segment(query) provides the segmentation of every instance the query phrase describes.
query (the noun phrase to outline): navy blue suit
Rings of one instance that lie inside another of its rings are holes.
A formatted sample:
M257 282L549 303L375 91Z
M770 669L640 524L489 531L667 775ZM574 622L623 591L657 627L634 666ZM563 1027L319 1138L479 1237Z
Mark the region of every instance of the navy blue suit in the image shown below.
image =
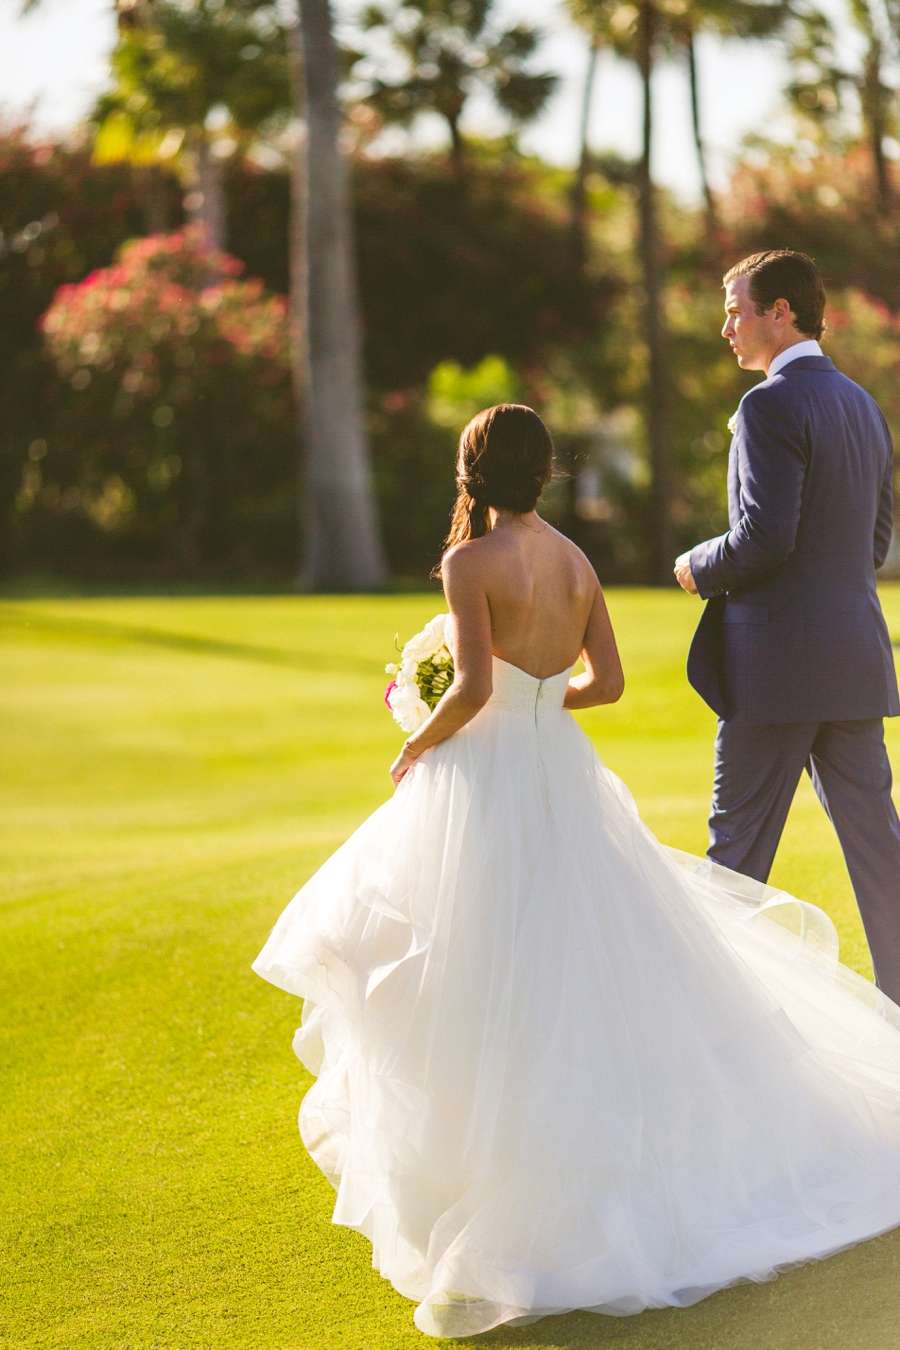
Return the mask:
M875 571L887 554L892 532L892 442L885 420L873 399L822 356L799 357L745 395L737 415L728 468L729 532L692 549L689 562L698 591L707 602L687 660L689 681L719 716L709 855L716 861L765 882L804 766L835 825L859 902L879 985L900 1002L900 825L891 798L891 778L880 719L900 713L891 644L876 591Z

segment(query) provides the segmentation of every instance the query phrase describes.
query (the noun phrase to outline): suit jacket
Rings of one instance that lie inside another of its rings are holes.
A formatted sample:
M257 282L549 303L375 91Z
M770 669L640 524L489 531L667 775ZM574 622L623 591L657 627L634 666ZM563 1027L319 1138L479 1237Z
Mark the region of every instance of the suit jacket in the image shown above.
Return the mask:
M708 601L690 649L687 678L709 705L726 721L753 724L864 719L897 715L900 708L891 644L876 591L875 570L885 560L892 533L892 441L878 404L861 388L837 371L829 357L813 356L795 359L745 395L738 411L728 466L729 532L692 549L690 566L700 595Z

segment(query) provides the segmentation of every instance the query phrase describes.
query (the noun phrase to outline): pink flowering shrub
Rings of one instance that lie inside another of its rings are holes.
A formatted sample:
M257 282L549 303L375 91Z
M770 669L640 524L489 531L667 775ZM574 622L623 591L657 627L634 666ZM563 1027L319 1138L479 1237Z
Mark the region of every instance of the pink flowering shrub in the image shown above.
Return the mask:
M877 401L888 423L896 445L900 443L900 387L896 374L900 366L900 317L879 300L850 288L843 291L830 291L825 315L826 329L822 342L824 352L832 358L840 371L868 390Z
M48 474L59 476L57 500L107 538L107 552L134 556L135 564L154 557L163 571L282 571L294 547L294 417L291 398L288 323L285 299L265 293L261 281L241 279L242 263L211 248L202 229L189 227L170 235L158 235L125 244L112 267L95 271L79 284L61 286L41 322L45 343L64 387L54 453L32 471L43 479L34 496L46 504Z

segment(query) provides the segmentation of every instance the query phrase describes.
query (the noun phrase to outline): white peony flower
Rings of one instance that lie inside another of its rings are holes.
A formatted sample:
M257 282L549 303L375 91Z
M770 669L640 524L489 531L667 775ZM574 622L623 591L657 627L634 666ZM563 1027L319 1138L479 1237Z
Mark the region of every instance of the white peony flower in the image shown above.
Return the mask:
M409 658L419 662L433 656L445 646L444 639L445 627L448 615L440 614L431 620L420 633L413 636L406 644L403 649L403 658Z
M412 683L402 685L398 684L391 692L389 699L390 708L399 726L406 734L411 734L418 730L430 716L430 710L419 694L418 686Z
M394 678L385 696L395 720L405 733L412 734L431 716L431 709L422 697L418 678L420 664L430 660L449 663L450 669L443 678L432 679L431 689L436 697L443 693L452 675L452 656L445 642L445 630L449 615L445 613L436 616L404 646L399 664L391 663L385 667L386 673Z
M449 616L446 612L437 615L428 622L423 631L431 634L437 646L443 645L446 623Z
M418 659L404 655L399 667L396 679L398 686L411 685L417 685L416 679L418 668Z
M416 635L405 644L402 654L402 662L411 661L417 665L419 661L426 660L431 654L431 642L428 636L424 632Z

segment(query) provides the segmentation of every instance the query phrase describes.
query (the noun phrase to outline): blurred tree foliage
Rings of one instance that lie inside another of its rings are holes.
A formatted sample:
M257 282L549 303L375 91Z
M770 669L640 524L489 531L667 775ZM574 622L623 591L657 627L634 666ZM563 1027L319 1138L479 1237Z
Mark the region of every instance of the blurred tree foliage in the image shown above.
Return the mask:
M857 290L849 288L833 295L826 311L826 326L825 348L843 372L866 388L878 402L887 420L896 446L900 444L900 382L897 378L898 358L900 351L900 316L886 305Z
M108 321L50 329L47 348L37 325L58 291L112 265L118 249L144 231L140 195L127 165L94 165L87 147L36 144L22 130L0 136L0 502L4 572L92 578L177 578L288 584L296 552L291 406L282 354L241 349L200 302L210 279L169 274L199 328L182 339L153 329L153 297L116 311L111 295L141 291L146 243L121 258L134 275L126 287L95 279L80 296L108 294ZM353 160L355 223L363 311L369 417L379 500L391 565L398 577L425 579L439 552L454 491L454 440L475 403L520 397L541 411L557 440L560 471L545 500L546 511L588 550L605 579L647 579L647 440L640 409L648 371L634 253L635 203L629 183L616 187L595 167L587 178L589 233L585 272L570 267L567 174L497 147L472 143L463 185L449 157ZM872 188L871 156L864 144L841 153L804 142L789 148L750 147L721 201L722 249L709 249L703 215L662 200L669 255L667 301L672 361L673 521L677 548L724 529L728 418L756 377L740 373L720 336L722 267L757 247L792 245L816 256L830 281L828 349L844 370L873 391L900 436L900 395L894 373L900 360L900 223L880 212ZM288 176L234 160L226 174L231 252L273 294L287 290ZM240 300L264 325L275 323L272 298L252 288ZM197 510L196 469L205 457L209 481L204 520ZM138 338L154 377L132 390ZM173 224L181 218L180 184L163 176Z
M892 193L884 139L897 131L896 90L888 80L894 56L891 48L896 42L896 6L891 0L883 9L864 0L849 0L848 14L862 45L861 61L856 69L848 69L844 62L846 42L840 44L832 20L816 8L798 11L787 54L795 75L786 91L802 121L809 123L824 143L848 145L848 114L858 110L863 142L871 159L872 181L871 193L877 210L884 215L890 209ZM885 20L890 19L890 27L886 30Z
M706 173L706 153L701 123L695 42L698 33L705 30L732 37L759 38L770 36L783 26L790 12L787 0L724 0L638 0L634 5L617 0L567 0L573 18L589 35L592 54L603 47L634 63L642 84L642 149L633 174L638 204L637 248L640 258L644 307L643 338L647 348L648 372L644 384L644 417L648 441L650 477L647 544L651 560L651 578L658 584L673 584L672 567L679 514L677 451L672 428L678 414L667 307L667 251L660 219L660 196L650 172L654 139L654 71L662 60L686 56L695 144L706 206L706 228L711 246L718 242L718 217ZM573 202L573 225L580 252L580 227L583 168L577 176ZM582 127L586 135L587 105L592 77L590 72Z
M33 547L28 529L23 531L13 504L22 484L29 445L45 436L56 415L53 368L44 350L37 324L59 285L77 282L91 271L108 263L125 237L143 233L143 208L127 165L98 168L92 162L89 148L32 142L23 127L0 135L0 493L0 567L7 571L29 566L47 570L52 566L39 547ZM162 185L174 214L181 209L177 182L164 177ZM77 555L71 561L76 574L82 565Z
M393 567L400 575L426 575L443 537L453 485L452 436L429 420L423 396L429 373L441 360L454 359L469 365L496 351L518 366L537 369L554 349L594 342L621 282L601 265L587 282L574 283L567 268L565 177L540 165L486 154L475 157L464 191L446 160L407 162L358 159L355 165L356 222L370 405L380 503ZM79 281L94 268L110 263L118 245L142 232L140 204L126 166L93 166L86 150L34 146L19 132L0 144L0 189L5 237L15 243L0 258L0 338L10 359L0 375L5 411L2 451L3 511L14 527L6 533L6 569L42 567L78 574L110 575L123 568L158 574L160 556L185 575L231 574L239 552L246 575L289 577L295 529L282 514L281 544L275 549L266 487L249 476L241 485L241 512L263 521L255 546L220 543L191 557L168 544L159 556L146 541L129 555L128 537L142 516L137 510L104 539L83 504L67 508L83 533L50 552L48 541L56 527L40 511L55 504L22 484L37 481L29 449L36 440L49 445L41 475L49 472L51 451L88 457L117 431L108 403L60 382L43 349L37 323L60 283ZM286 289L288 188L285 174L232 165L227 178L232 252L276 292ZM43 218L55 214L52 251L42 243ZM284 491L294 491L295 468L287 458L282 465ZM262 464L270 432L262 422L258 429ZM234 395L223 369L223 410ZM173 217L178 217L177 184L169 181ZM59 484L59 500L78 480L73 466L71 481Z
M840 287L851 286L882 300L893 309L900 309L900 219L894 211L885 215L873 190L870 148L858 142L843 149L823 148L811 139L801 139L789 146L759 141L750 147L733 174L726 209L734 253L789 244L814 256L830 284Z
M177 168L186 189L185 204L189 217L206 222L218 247L226 244L226 212L222 184L225 162L241 144L251 142L258 131L279 115L286 115L292 98L284 36L275 6L268 0L198 0L189 7L174 0L132 0L111 58L113 85L100 99L94 113L97 129L95 156L99 164L125 160L143 169L158 228L165 228L164 216L153 196L158 194L158 167L168 164Z
M463 183L448 158L357 160L354 169L357 249L369 394L369 426L390 566L400 576L427 574L438 555L454 493L454 444L460 428L436 427L427 413L429 373L444 360L474 367L488 355L498 355L525 374L544 370L557 352L568 351L586 379L603 383L609 366L601 350L613 302L624 284L612 261L599 250L590 274L580 279L570 270L566 176L537 162L472 145Z
M284 298L265 296L260 280L238 280L244 265L210 247L205 229L195 226L171 235L156 235L124 245L112 267L97 270L76 285L61 287L40 325L58 376L52 432L31 442L16 511L58 559L81 547L103 566L167 576L189 573L238 577L250 566L278 575L291 562L295 520L288 329Z
M559 81L555 74L533 71L529 65L541 41L541 34L522 22L506 29L498 26L492 0L395 0L387 4L368 4L359 20L363 34L374 37L363 52L351 54L353 75L361 82L364 102L385 122L409 126L423 113L435 113L446 121L456 167L461 165L465 143L459 124L467 101L478 88L488 91L516 130L540 114Z

